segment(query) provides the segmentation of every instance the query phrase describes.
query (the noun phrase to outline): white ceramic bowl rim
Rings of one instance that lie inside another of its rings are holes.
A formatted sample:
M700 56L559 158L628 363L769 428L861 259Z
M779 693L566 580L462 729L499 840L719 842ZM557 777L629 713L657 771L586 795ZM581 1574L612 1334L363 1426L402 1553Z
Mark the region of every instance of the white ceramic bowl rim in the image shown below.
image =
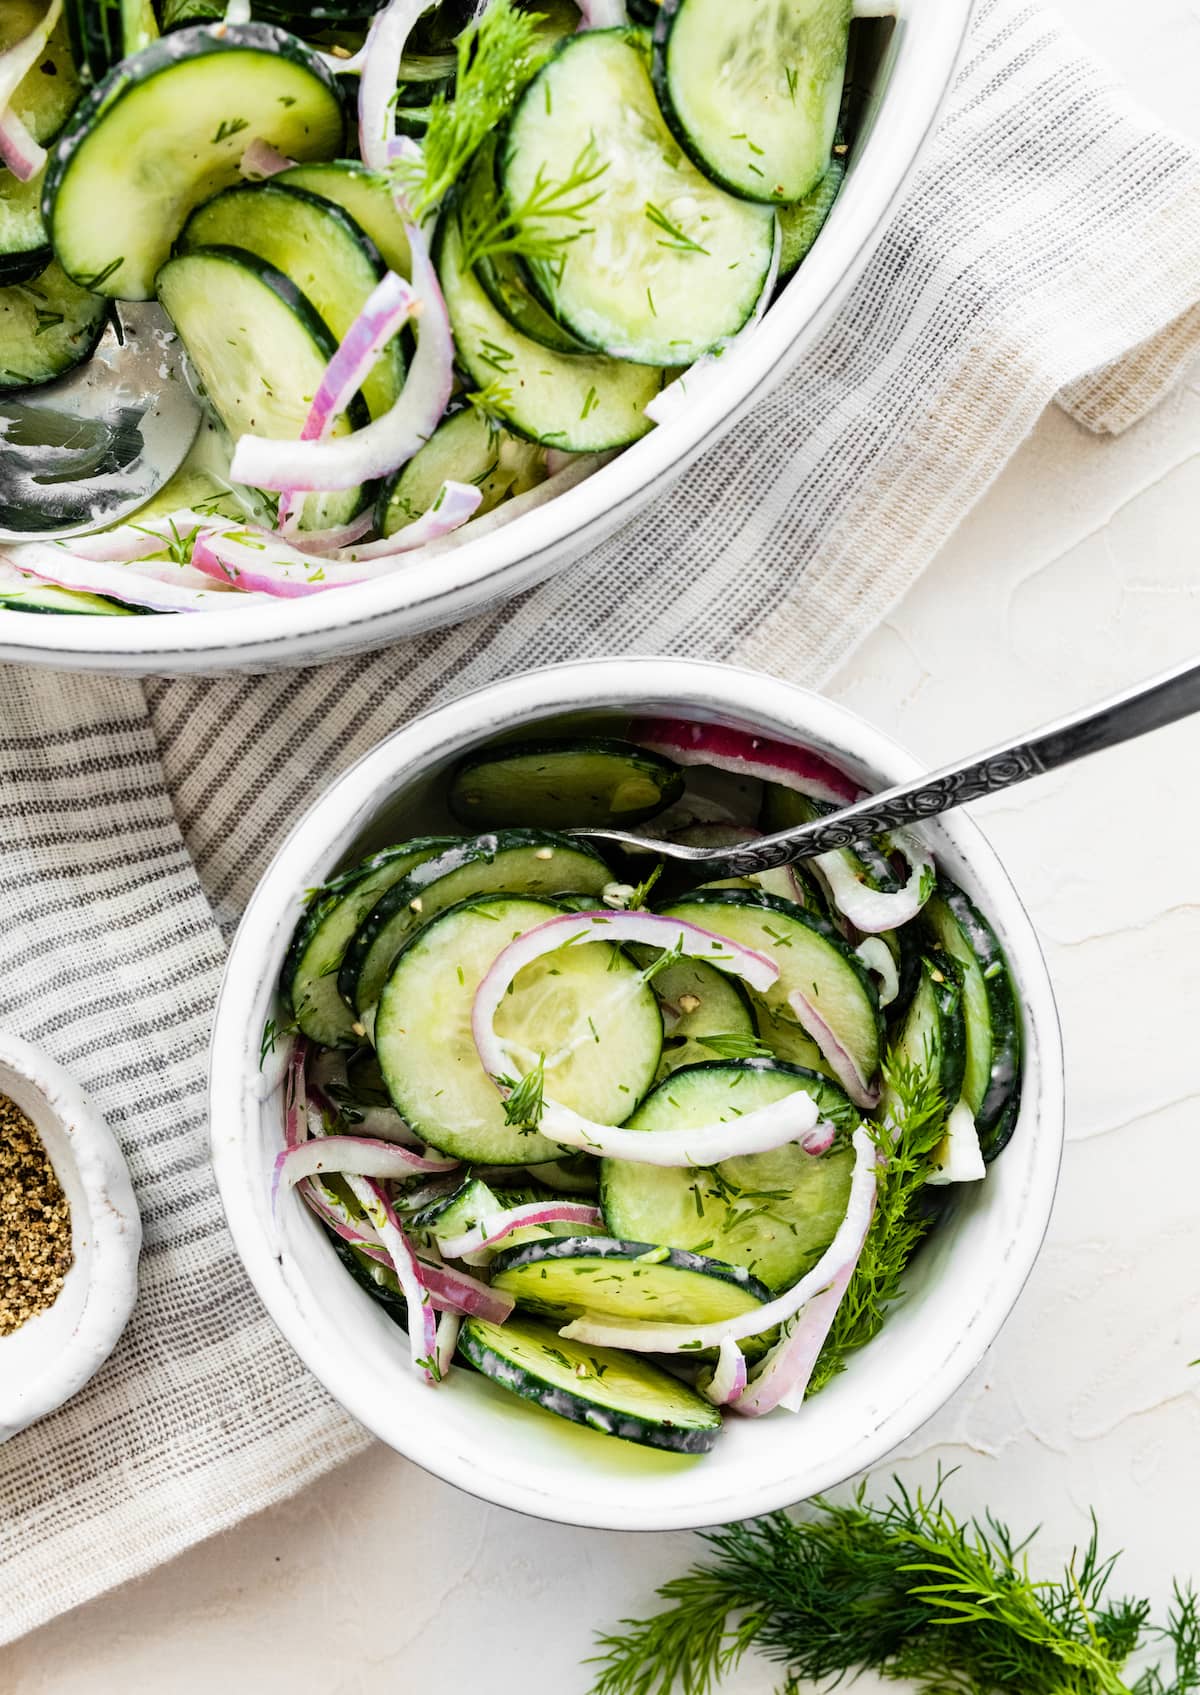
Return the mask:
M235 1244L262 1300L291 1345L351 1413L400 1452L451 1483L503 1505L564 1522L624 1529L687 1528L760 1513L809 1497L876 1463L934 1413L977 1366L1014 1304L1036 1259L1050 1214L1061 1156L1064 1112L1061 1042L1052 990L1033 928L992 849L969 818L954 812L932 829L940 857L977 895L1002 939L1022 995L1026 1026L1025 1081L1018 1132L990 1175L922 1250L909 1298L850 1369L793 1420L733 1421L712 1453L681 1477L591 1475L587 1464L564 1465L529 1446L494 1401L478 1402L479 1380L459 1378L461 1403L416 1383L390 1321L351 1282L325 1246L318 1262L319 1225L293 1212L274 1220L266 1199L271 1161L281 1139L278 1075L264 1082L258 1070L258 1033L272 1007L275 977L305 889L331 872L388 798L420 772L497 733L567 713L599 710L704 712L803 742L844 762L865 780L900 780L921 770L919 763L881 732L838 705L774 679L728 666L672 659L619 659L556 666L494 684L429 713L394 733L345 773L294 828L254 894L234 943L218 1001L210 1062L214 1167Z
M33 1120L71 1205L75 1260L56 1303L9 1336L0 1338L0 1442L63 1404L85 1385L108 1357L124 1329L136 1300L141 1221L125 1159L110 1129L69 1073L41 1049L9 1033L0 1032L0 1088Z
M573 556L616 526L617 515L652 488L663 487L781 379L841 303L872 251L939 115L969 24L973 0L896 0L885 9L896 16L895 69L819 241L736 360L670 425L656 429L591 477L510 524L501 525L431 559L429 570L421 566L325 594L201 614L116 618L42 618L0 609L0 658L134 671L284 663L326 651L368 646L389 636L451 621L545 577L569 548Z

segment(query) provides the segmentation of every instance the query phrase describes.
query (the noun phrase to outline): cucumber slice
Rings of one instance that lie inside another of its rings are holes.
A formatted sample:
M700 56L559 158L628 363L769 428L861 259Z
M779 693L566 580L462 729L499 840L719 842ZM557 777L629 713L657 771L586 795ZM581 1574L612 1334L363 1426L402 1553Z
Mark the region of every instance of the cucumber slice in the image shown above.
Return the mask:
M530 83L510 118L500 165L505 200L518 209L575 171L587 180L567 201L590 199L584 222L576 222L554 261L529 261L527 273L552 314L580 340L615 357L655 366L685 366L741 329L753 312L770 271L775 233L773 212L727 195L680 153L660 113L650 75L648 31L632 28L585 31L567 39ZM741 28L738 8L725 29Z
M831 154L845 74L851 7L850 0L761 0L751 8L729 7L724 0L664 0L654 31L654 85L665 117L677 139L698 167L732 192L753 201L794 202L806 196L821 179Z
M664 1168L611 1160L602 1160L601 1205L612 1234L707 1253L722 1261L744 1267L773 1289L789 1287L813 1265L832 1239L845 1214L854 1160L853 1151L844 1143L815 1158L793 1143L771 1152L725 1161L711 1169ZM773 1062L752 1061L701 1063L675 1073L652 1092L628 1122L628 1128L648 1131L686 1129L765 1106L801 1089L813 1097L824 1116L846 1129L859 1122L843 1091L816 1073Z
M962 1093L975 1118L985 1160L994 1159L1011 1137L1019 1108L1021 1075L1020 1007L1005 956L991 925L960 888L943 875L921 916L944 950L958 963L963 973L963 1007L966 1029L966 1054Z
M448 907L477 896L497 893L549 897L568 890L580 889L598 896L612 876L606 864L589 847L545 831L513 830L468 840L414 869L404 879L384 892L360 924L338 974L338 989L346 1004L363 1014L375 1004L397 954L417 929Z
M339 343L343 340L386 269L378 251L346 211L310 191L269 181L227 189L194 212L180 235L176 251L187 253L201 247L233 247L252 253L278 269L304 294ZM361 387L371 418L377 418L393 406L404 383L404 361L399 338L394 336L382 351Z
M612 1238L571 1236L501 1251L492 1263L492 1286L512 1296L522 1307L563 1324L585 1313L629 1321L714 1323L750 1312L771 1298L770 1290L744 1268L673 1247Z
M32 280L0 289L0 394L21 391L52 381L70 371L91 355L101 337L107 314L107 301L81 289L65 275L58 263L51 263Z
M721 1413L702 1396L660 1368L621 1351L591 1348L560 1338L552 1329L515 1315L499 1326L477 1318L467 1319L460 1332L459 1351L477 1370L504 1388L551 1413L607 1435L646 1446L683 1454L703 1454L712 1448L721 1427Z
M452 205L442 214L435 243L435 258L452 325L459 362L480 390L490 389L492 410L518 434L570 453L596 452L626 446L653 427L644 410L662 386L662 370L601 357L562 355L521 334L496 309L471 271L465 271L461 262L461 241L457 213Z
M683 788L683 773L672 761L625 742L591 738L587 740L516 743L466 759L454 770L449 793L449 807L462 821L491 827L521 823L550 829L638 823L678 800Z
M82 84L70 51L66 19L60 18L35 66L26 74L13 95L12 109L40 145L46 145L60 132L80 96ZM7 0L0 16L0 53L29 33L44 13L45 7L30 0Z
M249 253L232 247L198 249L169 260L158 273L158 297L174 323L212 407L233 438L247 432L275 438L300 438L313 396L338 343L301 290L278 269ZM366 494L361 488L303 497L301 527L321 530L347 522L361 509ZM359 395L335 422L332 434L342 435L368 421L365 406Z
M518 259L512 253L484 254L475 263L474 276L497 311L523 335L536 342L564 354L589 353L589 349L556 321L532 292L526 274ZM498 202L503 192L496 177L496 138L489 138L479 151L464 184L459 216L469 249L475 245L474 235L494 222Z
M281 993L302 1034L327 1047L354 1047L361 1039L354 1030L354 1017L337 990L337 973L358 925L385 890L418 866L453 845L454 837L419 838L382 851L335 879L320 890L296 927L281 973Z
M957 1102L963 1089L966 1052L966 1031L963 1007L963 969L946 953L934 949L919 962L917 986L895 1043L897 1053L921 1074L934 1078L948 1115ZM887 1105L886 1088L883 1111Z
M743 1044L754 1040L755 1030L751 1002L738 981L704 962L686 957L654 974L653 988L663 1007L665 1033L658 1080L681 1068L713 1059L717 1054L702 1038ZM629 949L643 966L655 957L654 950L646 948ZM622 1231L618 1233L637 1236L638 1232Z
M158 36L158 25L150 0L65 0L63 12L73 56L83 76L90 81L98 81L126 57L138 52Z
M382 1073L396 1108L421 1139L461 1159L492 1165L520 1165L554 1158L555 1146L535 1131L508 1124L498 1090L481 1065L470 1029L475 991L501 948L514 938L562 910L543 901L492 895L462 902L426 924L397 959L379 1000L374 1036ZM546 1092L586 1117L618 1124L651 1086L661 1053L661 1021L655 997L630 959L609 943L558 950L520 971L499 1013L496 1025L517 1053L522 1071L544 1058Z
M264 24L221 25L195 26L174 33L120 64L82 100L56 144L47 171L44 212L56 255L68 275L82 285L119 299L153 299L156 278L192 208L238 180L238 163L251 140L263 140L291 158L327 157L337 152L343 135L342 111L334 80L319 57L286 31Z
M784 281L795 272L813 245L831 210L844 181L846 168L844 160L835 154L818 183L803 199L792 204L779 207L777 214L781 236L779 279Z
M776 833L808 822L837 810L831 803L816 800L781 785L769 784L765 790L763 804L763 830L768 833ZM857 880L871 888L887 892L895 892L903 886L888 857L885 845L878 840L862 838L855 841L852 848L837 850Z
M682 918L767 954L780 966L780 977L762 999L771 1012L788 1013L787 995L796 990L813 1004L866 1081L873 1078L879 1067L882 1027L876 989L862 964L829 923L807 910L756 890L700 890L662 909L669 915Z
M792 1016L785 1016L786 1009L779 1010L770 1008L760 1001L754 1007L756 1033L759 1039L778 1060L830 1076L829 1068L818 1046Z
M471 405L444 420L422 448L380 490L376 522L381 534L391 536L431 508L446 480L476 484L484 496L474 515L478 517L495 508L507 496L535 486L545 478L545 454L539 447L513 437L481 410Z
M47 268L53 256L48 244L40 207L42 182L41 175L23 183L11 172L0 169L0 286L31 280Z
M595 1196L598 1192L598 1161L590 1155L578 1154L564 1155L560 1160L527 1166L528 1175L538 1184L559 1195L582 1196Z
M389 269L406 278L411 277L411 250L403 221L398 213L388 179L355 162L334 160L293 166L270 180L282 186L300 188L329 200L350 215L374 244Z
M491 1187L480 1179L472 1176L456 1189L413 1214L409 1222L416 1228L447 1236L464 1233L480 1223L485 1216L496 1211L502 1205Z

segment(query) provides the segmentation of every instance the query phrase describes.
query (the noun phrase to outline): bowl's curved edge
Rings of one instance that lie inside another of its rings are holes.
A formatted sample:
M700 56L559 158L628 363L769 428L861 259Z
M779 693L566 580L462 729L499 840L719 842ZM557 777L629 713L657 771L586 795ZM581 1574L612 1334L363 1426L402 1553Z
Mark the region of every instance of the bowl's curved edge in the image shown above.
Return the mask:
M285 890L305 886L337 860L336 842L348 843L376 810L390 771L425 763L436 750L537 718L599 705L679 709L681 695L716 712L753 721L766 731L810 740L821 750L900 780L922 768L910 753L848 710L790 684L737 668L688 660L620 659L551 667L487 687L413 721L359 760L294 827L252 899L232 948L214 1020L210 1067L214 1167L233 1238L261 1298L289 1342L356 1418L408 1457L469 1493L533 1515L593 1528L679 1530L757 1514L809 1497L871 1466L920 1428L969 1377L1007 1320L1036 1261L1051 1214L1063 1149L1065 1106L1061 1036L1052 986L1036 935L1006 872L977 826L959 814L944 822L956 853L968 862L1020 980L1028 1037L1025 1096L1014 1143L1026 1155L1019 1221L985 1296L935 1366L893 1403L873 1407L869 1421L823 1459L723 1495L700 1489L670 1501L657 1499L648 1517L631 1510L628 1502L564 1498L509 1477L481 1484L478 1457L407 1428L399 1441L393 1416L382 1416L368 1381L332 1384L321 1372L324 1350L341 1344L334 1324L304 1302L286 1231L269 1240L256 1209L248 1126L278 1079L247 1074L256 1062L248 1044L255 1003L250 981L256 954L278 952L298 909ZM306 840L317 812L327 819L320 847Z
M57 1169L64 1155L69 1159L88 1207L88 1280L83 1304L68 1340L31 1380L0 1387L0 1442L7 1439L65 1403L83 1388L114 1350L136 1303L142 1224L132 1182L122 1151L107 1123L66 1070L47 1053L26 1040L0 1032L0 1089L5 1068L25 1084L57 1129L56 1146L46 1148ZM73 1235L85 1227L73 1212Z

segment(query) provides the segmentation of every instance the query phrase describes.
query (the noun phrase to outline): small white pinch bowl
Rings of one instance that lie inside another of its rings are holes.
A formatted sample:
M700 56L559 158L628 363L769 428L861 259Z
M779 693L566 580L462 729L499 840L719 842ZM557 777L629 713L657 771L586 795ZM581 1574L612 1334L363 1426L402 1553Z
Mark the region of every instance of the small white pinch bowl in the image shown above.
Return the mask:
M54 1304L0 1340L0 1443L7 1440L75 1395L95 1374L118 1342L134 1306L142 1232L140 1216L124 1157L110 1129L70 1075L42 1049L0 1030L0 1088L35 1125L70 1207L74 1261Z
M687 715L803 743L844 766L867 787L885 787L924 768L884 733L831 701L760 674L721 665L669 659L610 659L556 666L491 685L404 725L344 774L294 827L253 896L231 951L215 1016L210 1076L213 1161L232 1235L251 1279L278 1326L312 1371L356 1418L400 1453L451 1483L492 1502L557 1521L601 1528L659 1530L695 1527L759 1514L812 1496L876 1464L940 1408L977 1366L1011 1311L1040 1250L1055 1192L1063 1142L1064 1098L1061 1040L1052 989L1033 928L995 852L961 810L924 827L941 862L983 908L1002 939L1024 1008L1024 1086L1016 1134L983 1183L959 1190L912 1268L907 1293L878 1338L796 1416L778 1411L759 1421L730 1417L712 1453L693 1460L642 1449L554 1418L464 1369L433 1389L417 1379L400 1329L343 1269L321 1228L293 1195L272 1214L272 1163L283 1144L282 1055L260 1068L260 1034L276 1008L277 975L306 890L382 843L447 825L435 784L461 756L502 734L619 730L630 714Z

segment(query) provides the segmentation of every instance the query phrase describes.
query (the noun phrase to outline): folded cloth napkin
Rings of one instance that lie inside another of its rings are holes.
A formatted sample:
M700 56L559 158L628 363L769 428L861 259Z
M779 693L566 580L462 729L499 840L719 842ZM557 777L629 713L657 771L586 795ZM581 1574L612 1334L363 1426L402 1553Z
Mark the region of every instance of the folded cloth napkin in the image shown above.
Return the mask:
M1089 430L1120 431L1153 405L1200 343L1200 158L1141 114L1050 14L1021 0L982 0L945 117L907 197L864 276L822 341L771 397L646 514L522 601L457 628L301 675L140 683L0 670L0 1019L52 1048L90 1090L127 1149L147 1225L139 1307L114 1359L70 1406L0 1448L0 1641L8 1639L297 1489L366 1441L275 1335L238 1267L210 1179L205 1140L204 1045L227 931L284 831L329 778L397 723L453 693L527 666L606 652L674 652L747 662L817 685L907 589L1055 396Z

